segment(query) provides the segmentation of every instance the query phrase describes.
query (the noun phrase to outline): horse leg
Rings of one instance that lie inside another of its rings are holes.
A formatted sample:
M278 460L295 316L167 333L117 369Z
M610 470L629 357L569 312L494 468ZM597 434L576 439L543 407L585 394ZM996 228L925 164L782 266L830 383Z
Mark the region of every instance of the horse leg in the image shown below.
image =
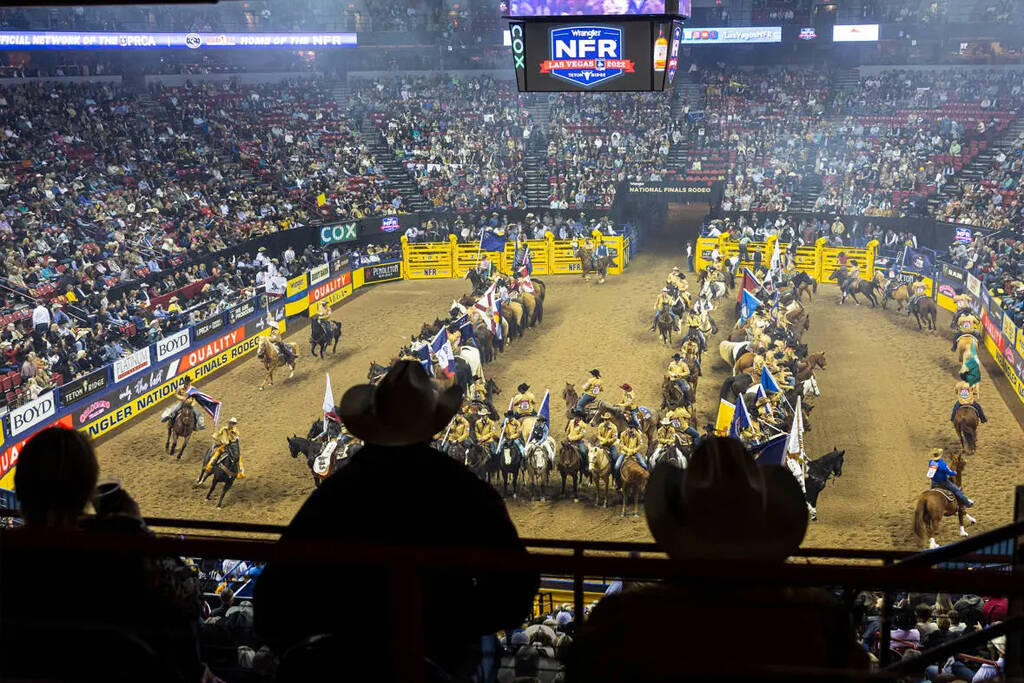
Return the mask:
M294 363L290 363L289 366L290 371L289 378L290 379L294 377L295 367ZM321 357L323 360L323 348L321 351Z
M627 497L627 488L628 487L624 486L622 492L621 508L620 517L625 517L625 513Z
M186 448L188 442L190 438L191 434L185 436L182 446L177 455L177 460L180 460ZM172 452L173 454L173 447Z
M214 477L210 488L206 496L206 499L209 500L218 482L217 481L216 477Z
M234 478L230 478L225 481L223 485L221 494L217 506L218 509L221 509L223 504L224 498L226 494L231 487L234 481Z
M332 355L337 353L337 345L340 339L340 328L335 335L333 341L332 351Z
M169 422L168 426L167 437L167 442L165 445L165 452L174 453L170 450L171 446L171 438L173 431L173 423Z

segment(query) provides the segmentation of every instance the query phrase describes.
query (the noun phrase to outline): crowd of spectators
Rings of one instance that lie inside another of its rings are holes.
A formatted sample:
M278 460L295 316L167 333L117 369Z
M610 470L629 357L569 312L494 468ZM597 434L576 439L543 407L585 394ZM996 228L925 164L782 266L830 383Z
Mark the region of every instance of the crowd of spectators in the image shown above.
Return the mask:
M416 181L431 207L456 210L521 209L526 207L523 178L523 164L527 142L534 129L528 111L521 106L513 83L486 76L463 78L432 76L362 83L356 96L396 158Z
M937 214L941 219L957 223L994 228L1005 228L1020 223L1024 209L1024 134L1023 132L1008 148L997 150L990 165L981 181L965 181L960 184L959 192L951 197L939 207Z
M1017 326L1024 326L1024 236L1019 230L1015 233L1005 230L993 237L976 240L969 244L958 243L949 248L948 258L953 264L964 268L980 280L982 284L1000 304L1004 314L1010 317Z

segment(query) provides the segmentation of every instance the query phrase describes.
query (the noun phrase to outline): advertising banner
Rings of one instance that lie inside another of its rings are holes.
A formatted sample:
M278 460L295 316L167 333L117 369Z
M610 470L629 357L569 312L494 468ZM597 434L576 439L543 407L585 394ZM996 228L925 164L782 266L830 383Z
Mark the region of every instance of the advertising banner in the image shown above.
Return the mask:
M341 289L347 285L351 288L351 273L345 273L309 290L308 299L310 306L331 294Z
M103 390L107 387L107 368L103 367L73 381L60 386L57 391L61 406L67 406Z
M358 238L358 222L350 222L331 226L324 226L320 228L320 240L322 245L327 245L352 241Z
M117 383L149 367L151 363L150 350L148 346L114 362L112 370L113 374L112 382Z
M653 89L654 66L651 24L644 22L597 22L562 24L528 24L524 25L525 41L525 85L529 91L648 91Z
M402 263L399 261L390 263L380 264L364 267L363 272L363 280L365 284L396 280L402 279Z
M225 326L224 315L218 314L193 326L194 339L197 341L213 334L221 330Z
M19 455L27 442L34 434L14 443L0 453L0 488L4 488L8 489L13 488L13 475ZM40 427L35 431L41 431L42 429L56 426L68 428L72 428L72 419L69 414L49 424Z
M1000 356L1004 347L1001 326L995 324L988 311L984 311L982 315L982 322L988 336L998 350Z
M942 263L938 271L937 292L937 305L954 312L956 306L952 299L959 293L967 291L966 283L967 273L962 269Z
M190 328L186 328L180 331L162 339L156 343L156 361L160 362L187 348L190 343Z
M54 392L50 391L34 400L13 410L9 414L9 433L12 437L16 437L38 425L55 414L56 410L56 397Z
M177 362L176 370L170 374L183 373L201 364L210 358L242 341L244 337L244 327L239 327L200 346L183 355Z
M286 296L291 297L297 294L304 293L307 288L307 274L304 273L287 281L286 290Z
M250 300L232 308L227 311L227 321L229 326L233 326L239 321L254 315L257 307L255 298Z
M1015 347L1016 340L1018 333L1018 328L1010 317L1004 313L1002 323L1002 332L1005 340L1004 345L1006 349L1011 349Z
M309 272L309 280L310 286L314 286L327 279L330 275L330 266L328 263L324 263L312 268Z
M975 297L981 297L981 281L969 272L966 277L967 287L969 293Z
M744 27L716 27L706 28L686 26L683 31L682 44L688 47L694 45L741 44L782 43L782 26Z
M285 315L290 316L298 315L304 312L308 306L307 285L307 273L301 275L287 282L286 299L284 310Z

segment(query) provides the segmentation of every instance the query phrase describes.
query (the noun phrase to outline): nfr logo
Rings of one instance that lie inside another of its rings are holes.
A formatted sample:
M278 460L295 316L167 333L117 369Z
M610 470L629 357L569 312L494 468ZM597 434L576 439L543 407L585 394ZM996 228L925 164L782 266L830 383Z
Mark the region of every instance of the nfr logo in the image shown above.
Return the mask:
M549 37L549 59L540 64L540 73L547 73L585 88L600 84L634 71L634 62L625 58L625 44L622 28L607 26L573 26L551 29Z

